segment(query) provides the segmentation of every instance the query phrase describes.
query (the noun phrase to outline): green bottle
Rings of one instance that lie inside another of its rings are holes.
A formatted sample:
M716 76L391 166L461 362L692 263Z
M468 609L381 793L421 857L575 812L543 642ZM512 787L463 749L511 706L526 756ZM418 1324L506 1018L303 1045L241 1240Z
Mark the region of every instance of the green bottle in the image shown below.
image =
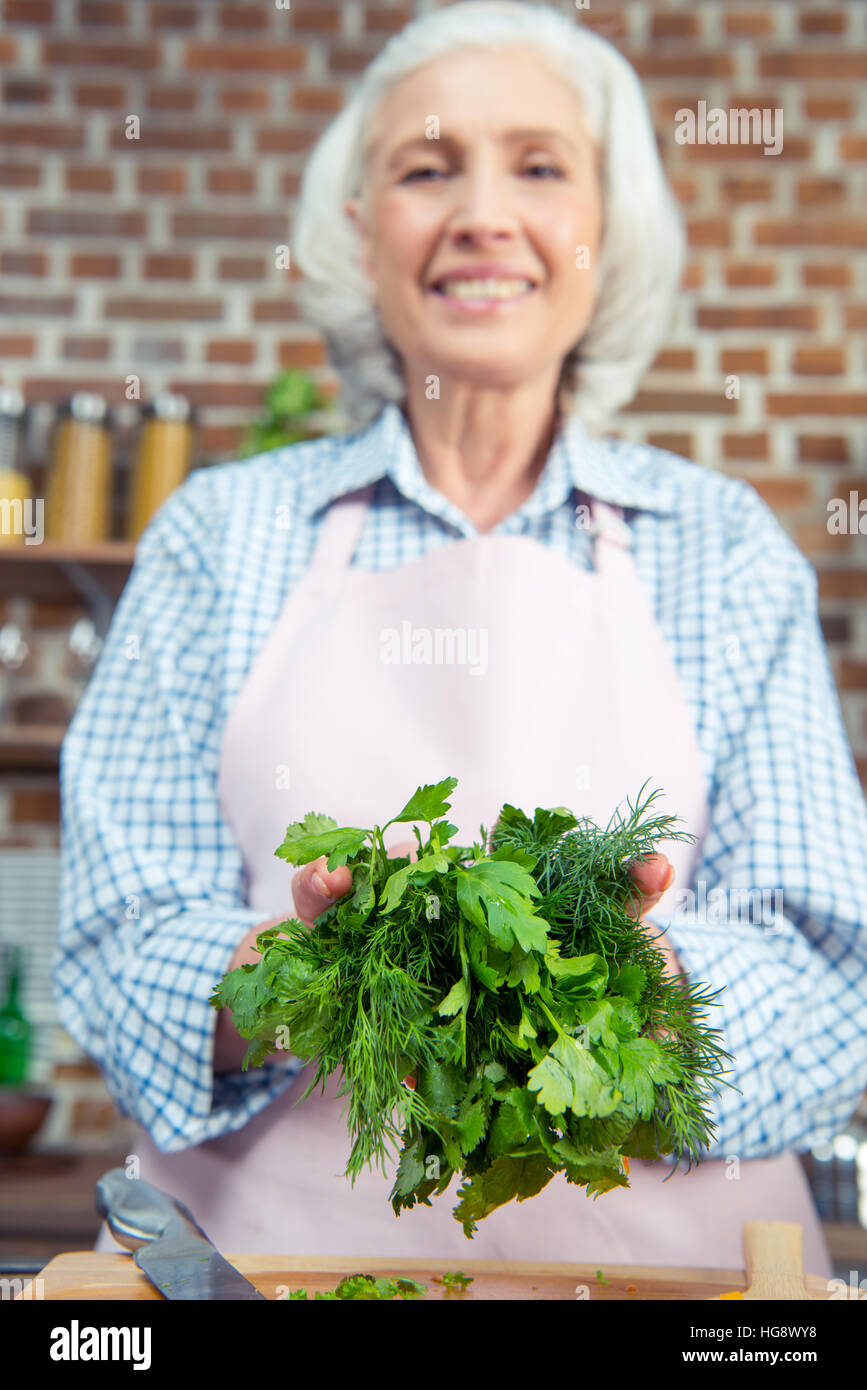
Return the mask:
M13 946L10 951L10 961L7 994L0 1010L0 1085L14 1086L23 1084L27 1075L31 1042L31 1027L20 1005L21 983L21 949Z

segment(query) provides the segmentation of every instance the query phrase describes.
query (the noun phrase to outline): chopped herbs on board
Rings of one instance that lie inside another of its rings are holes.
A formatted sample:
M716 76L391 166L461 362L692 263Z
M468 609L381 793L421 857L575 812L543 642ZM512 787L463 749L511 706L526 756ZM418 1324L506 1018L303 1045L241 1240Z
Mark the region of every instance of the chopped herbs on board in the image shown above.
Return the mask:
M299 867L327 853L329 870L348 864L353 887L309 926L293 918L257 937L261 960L226 973L209 999L215 1007L231 1007L235 1026L250 1043L242 1066L258 1065L277 1047L317 1066L303 1099L341 1069L351 1147L345 1172L353 1181L365 1164L388 1170L400 1153L390 1200L396 1214L443 1193L456 1175L461 1178L454 1215L470 1238L481 1220L508 1201L532 1198L558 1173L593 1196L628 1184L628 1158L699 1161L716 1129L708 1108L731 1057L703 1014L719 992L667 972L664 958L635 916L641 894L627 870L631 861L651 857L662 840L696 840L673 827L678 817L652 814L656 791L614 815L605 829L563 807L536 810L532 819L514 805L504 804L493 831L468 848L450 843L458 829L445 818L456 778L418 788L404 808L381 828L338 827L333 818L311 812L289 827L276 855ZM383 837L390 824L413 822L418 858L388 857Z

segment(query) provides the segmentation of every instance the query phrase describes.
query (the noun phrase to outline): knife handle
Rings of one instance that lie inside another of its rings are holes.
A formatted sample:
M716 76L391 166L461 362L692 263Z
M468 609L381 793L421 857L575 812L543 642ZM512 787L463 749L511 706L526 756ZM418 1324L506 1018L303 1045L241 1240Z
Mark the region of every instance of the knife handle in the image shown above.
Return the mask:
M106 1220L115 1239L127 1249L134 1250L164 1235L181 1235L191 1231L200 1237L205 1235L185 1205L141 1178L131 1178L123 1167L115 1167L102 1175L96 1184L95 1197L96 1210Z

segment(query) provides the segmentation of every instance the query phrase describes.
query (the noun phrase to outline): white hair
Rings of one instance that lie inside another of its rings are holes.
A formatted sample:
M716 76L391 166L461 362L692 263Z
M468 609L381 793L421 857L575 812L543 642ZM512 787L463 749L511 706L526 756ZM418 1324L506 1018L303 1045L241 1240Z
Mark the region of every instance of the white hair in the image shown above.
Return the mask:
M668 331L685 258L686 238L680 211L663 169L647 104L635 70L610 42L549 6L496 0L465 0L417 18L392 37L364 72L355 93L318 140L304 168L292 242L294 259L302 274L297 293L302 313L323 335L342 386L340 404L350 429L361 429L373 420L387 401L403 402L406 389L400 357L384 334L371 286L358 263L358 230L344 208L348 198L363 198L363 154L373 115L386 92L421 65L446 54L475 46L491 49L512 43L533 49L573 85L582 99L587 127L600 148L603 231L596 274L597 300L585 332L564 359L559 386L559 404L564 413L578 415L591 435L605 430L620 407L630 401Z

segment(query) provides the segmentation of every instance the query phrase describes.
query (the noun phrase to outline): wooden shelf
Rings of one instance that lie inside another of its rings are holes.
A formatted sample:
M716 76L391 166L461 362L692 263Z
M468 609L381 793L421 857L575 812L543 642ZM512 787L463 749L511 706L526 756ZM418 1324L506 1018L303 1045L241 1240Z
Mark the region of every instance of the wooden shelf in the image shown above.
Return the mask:
M72 603L90 602L91 592L99 591L110 602L116 602L125 584L134 560L137 542L121 540L85 545L71 545L55 542L44 542L39 545L16 544L0 546L0 597L22 596Z
M57 771L59 764L59 755L61 743L66 731L66 726L49 724L16 725L0 722L0 772L13 771Z

